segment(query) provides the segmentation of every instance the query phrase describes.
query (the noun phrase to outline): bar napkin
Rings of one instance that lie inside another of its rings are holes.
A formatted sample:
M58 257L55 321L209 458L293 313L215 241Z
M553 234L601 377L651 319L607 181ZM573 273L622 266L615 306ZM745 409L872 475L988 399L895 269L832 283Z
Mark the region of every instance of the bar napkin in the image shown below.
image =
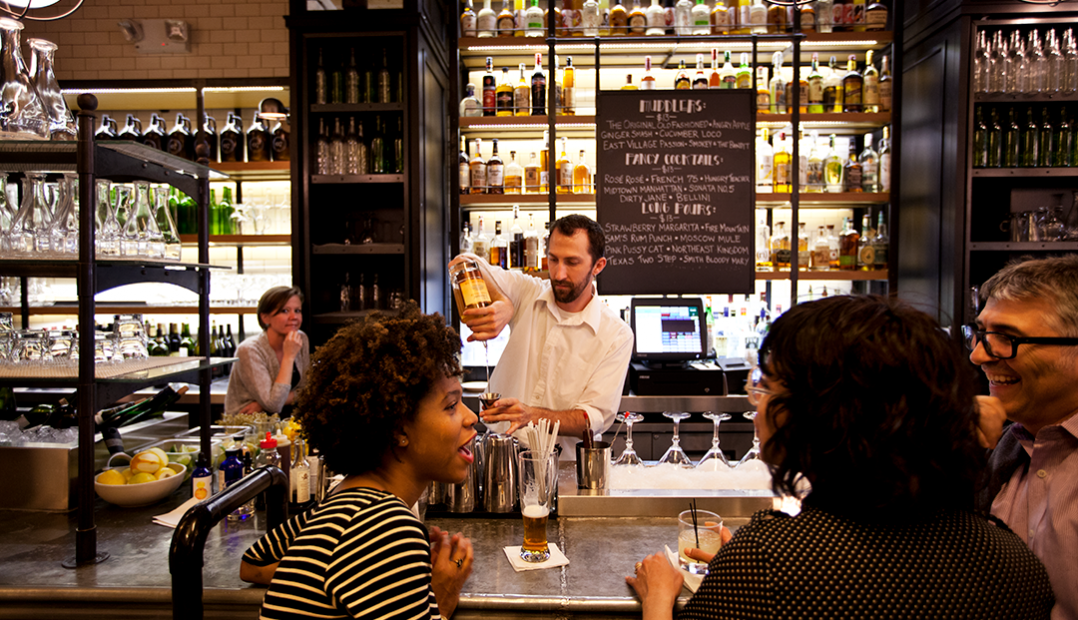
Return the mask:
M190 508L200 502L195 498L191 498L168 513L153 517L153 523L175 529L182 518Z
M532 570L553 568L568 565L569 561L562 551L553 543L549 543L550 558L544 562L538 563L525 562L520 556L521 550L521 546L507 546L503 548L509 561L516 572L520 572L528 570Z
M679 559L676 553L672 552L669 546L665 546L665 550L666 556L671 565L678 566L681 573L684 579L684 585L690 592L695 593L700 586L702 582L704 575L693 574L684 568L680 568Z

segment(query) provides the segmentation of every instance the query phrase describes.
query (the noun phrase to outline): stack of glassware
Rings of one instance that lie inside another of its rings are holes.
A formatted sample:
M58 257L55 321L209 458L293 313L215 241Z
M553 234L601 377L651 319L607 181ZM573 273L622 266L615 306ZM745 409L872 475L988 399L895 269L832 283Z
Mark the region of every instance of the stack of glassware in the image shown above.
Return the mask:
M0 63L0 107L11 112L0 118L0 139L15 140L58 140L71 141L77 139L77 128L74 117L64 100L54 73L53 65L56 45L43 39L28 39L32 55L30 67L25 64L20 41L23 23L9 18L0 18L0 53L3 57Z
M0 325L7 325L7 329L0 327L0 365L39 366L76 366L79 359L79 332L73 329L35 329L17 330L11 329L11 313L2 313L0 317ZM118 362L148 358L148 337L140 314L116 315L111 332L96 331L94 356L97 363Z

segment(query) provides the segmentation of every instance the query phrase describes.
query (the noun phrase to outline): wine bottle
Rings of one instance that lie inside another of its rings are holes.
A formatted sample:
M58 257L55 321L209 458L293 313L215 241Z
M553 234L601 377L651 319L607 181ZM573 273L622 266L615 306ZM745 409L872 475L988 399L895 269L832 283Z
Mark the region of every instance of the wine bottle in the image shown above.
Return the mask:
M163 413L165 409L176 403L188 390L188 385L170 384L155 395L132 404L126 404L116 407L99 411L93 418L98 429L110 427L120 427L132 424Z

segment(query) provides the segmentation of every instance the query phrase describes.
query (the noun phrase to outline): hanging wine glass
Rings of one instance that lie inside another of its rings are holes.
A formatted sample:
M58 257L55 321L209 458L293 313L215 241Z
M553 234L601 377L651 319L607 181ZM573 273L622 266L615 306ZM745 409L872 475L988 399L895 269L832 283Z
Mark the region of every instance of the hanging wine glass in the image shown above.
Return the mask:
M74 116L65 101L54 73L54 55L58 45L43 39L31 38L27 41L31 49L30 73L38 96L42 103L49 120L49 130L51 139L55 141L77 141L77 127Z
M164 240L150 206L149 183L145 181L135 181L134 186L134 197L133 206L122 235L121 246L122 254L126 257L138 256L152 258L164 258Z
M115 216L114 204L111 199L112 189L111 181L107 179L97 179L97 190L95 216L97 232L95 241L97 257L115 257L120 256L120 238L121 228Z
M78 184L78 176L73 173L64 173L62 182L58 186L57 209L50 226L49 234L52 251L59 255L67 257L77 257L79 245L79 230L77 200Z
M679 438L679 426L681 420L690 417L689 412L663 412L663 416L672 420L674 424L674 431L671 445L657 463L662 464L667 463L677 465L681 467L691 468L693 464L691 460L681 448Z
M174 216L169 201L170 188L166 186L158 186L153 189L153 193L155 205L154 211L156 215L158 225L161 230L164 246L164 257L169 260L181 261L182 245L177 230Z
M26 174L23 180L23 201L13 223L10 237L13 253L19 255L35 255L40 258L50 252L50 240L48 232L49 220L44 195L45 174L33 172Z
M722 450L720 449L719 430L720 423L733 417L727 413L716 413L708 411L703 413L703 417L713 420L713 435L711 447L708 451L698 463L696 468L712 471L723 471L733 467L729 462Z
M752 447L739 461L735 467L740 468L754 461L762 461L760 449L760 442L754 424L754 434ZM742 413L744 418L753 421L757 415L756 411Z
M643 461L634 449L632 430L635 423L643 420L644 416L638 413L628 412L616 414L616 420L625 423L627 431L624 451L614 463L614 465L644 465Z
M15 140L46 140L49 135L49 122L43 105L37 94L22 56L20 40L23 24L15 19L0 18L0 92L0 138Z

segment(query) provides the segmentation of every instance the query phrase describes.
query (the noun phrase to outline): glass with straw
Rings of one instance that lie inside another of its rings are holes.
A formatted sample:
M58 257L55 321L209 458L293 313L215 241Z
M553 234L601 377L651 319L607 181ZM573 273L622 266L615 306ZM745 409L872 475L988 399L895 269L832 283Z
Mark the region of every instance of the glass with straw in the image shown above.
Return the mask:
M712 555L718 552L721 546L721 532L723 524L722 518L717 514L709 511L697 509L694 502L689 509L681 512L678 518L678 555L681 566L694 574L707 574L707 565L689 557L685 553L686 549L694 547Z

